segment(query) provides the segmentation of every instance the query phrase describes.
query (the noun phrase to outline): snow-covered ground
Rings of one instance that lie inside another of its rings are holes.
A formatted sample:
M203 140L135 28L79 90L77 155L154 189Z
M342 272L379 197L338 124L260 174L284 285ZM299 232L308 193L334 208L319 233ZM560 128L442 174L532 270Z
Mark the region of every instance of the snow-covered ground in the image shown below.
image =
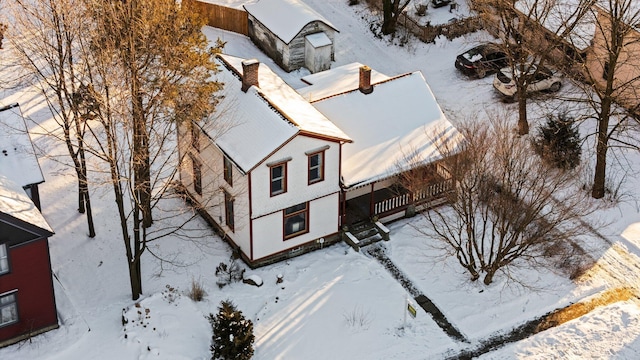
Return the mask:
M40 95L29 88L0 90L0 105L18 102L30 120L37 148L42 154L41 163L47 181L41 187L43 214L57 234L49 239L61 328L0 350L1 359L209 359L210 329L205 315L216 312L219 301L230 298L255 325L255 359L438 359L470 345L451 340L419 306L415 320L405 313L407 293L377 261L341 244L246 273L265 280L260 288L238 283L219 289L214 274L216 265L229 259L230 250L198 217L191 223L190 238L165 238L154 244L153 250L172 260L166 263L147 255L143 258L144 295L137 308L130 299L127 269L110 187L97 184L92 185L92 200L97 223L97 238L88 239L84 217L77 213L73 170L62 163L65 147L40 134L42 128L56 127ZM391 241L384 243L389 257L474 345L492 334L503 332L536 317L617 284L596 272L588 279L575 284L559 272L545 270L517 272L529 288L507 281L500 274L489 288L469 281L465 273L450 259L443 259L415 229L422 222L420 216L391 224ZM400 47L374 37L369 29L368 16L362 5L349 7L346 0L304 0L337 27L335 67L357 61L390 76L421 70L448 118L454 123L486 118L487 114L513 116L516 104L502 104L491 87L492 77L472 81L457 73L453 65L456 54L489 36L481 32L451 41L438 39L434 45L411 41ZM631 300L599 308L578 319L484 355L483 359L548 358L637 358L640 351L640 308ZM640 231L637 173L640 155L627 153L627 163L611 162L613 181L623 180L621 201L593 215L590 222L607 224L596 228L608 241L625 251L625 262L638 262ZM282 76L294 88L305 86L299 78L309 74L306 70L284 73L245 37L206 27L204 31L213 42L218 36L227 42L225 53L260 60ZM545 94L531 102L530 121L535 125L546 113L563 105ZM203 302L193 302L185 294L193 279L200 282L208 293ZM613 247L595 236L584 239L603 260ZM191 213L179 200L166 200L161 208L184 209L183 214L162 221L178 221ZM638 276L633 265L615 270L635 280ZM569 96L573 88L568 80L558 95ZM122 324L123 311L132 322ZM593 126L587 123L582 130L584 134ZM284 282L275 283L280 274Z

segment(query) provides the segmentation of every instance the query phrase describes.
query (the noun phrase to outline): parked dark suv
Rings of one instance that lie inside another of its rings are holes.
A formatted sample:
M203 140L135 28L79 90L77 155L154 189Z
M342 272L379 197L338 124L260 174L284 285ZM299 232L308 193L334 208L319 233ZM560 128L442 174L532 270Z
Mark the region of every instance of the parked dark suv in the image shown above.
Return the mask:
M497 44L491 43L484 43L468 50L457 56L455 63L456 68L466 75L482 78L491 73L497 72L500 69L508 65L508 60L506 55Z

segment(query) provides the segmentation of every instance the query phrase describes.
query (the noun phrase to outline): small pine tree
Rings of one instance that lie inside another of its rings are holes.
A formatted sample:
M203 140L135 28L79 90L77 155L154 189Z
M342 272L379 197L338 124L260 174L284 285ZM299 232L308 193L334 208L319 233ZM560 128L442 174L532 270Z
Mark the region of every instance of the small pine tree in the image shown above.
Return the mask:
M533 145L535 152L548 162L554 166L561 169L574 169L580 162L581 148L579 132L572 118L568 116L566 112L562 112L556 116L548 114L546 123L538 128L538 131L533 140Z
M230 300L222 301L217 315L209 314L208 319L212 327L213 333L211 349L212 355L212 360L220 359L227 360L249 360L253 355L253 343L255 339L253 332L253 324L251 320L245 319L241 311L237 310L234 304Z

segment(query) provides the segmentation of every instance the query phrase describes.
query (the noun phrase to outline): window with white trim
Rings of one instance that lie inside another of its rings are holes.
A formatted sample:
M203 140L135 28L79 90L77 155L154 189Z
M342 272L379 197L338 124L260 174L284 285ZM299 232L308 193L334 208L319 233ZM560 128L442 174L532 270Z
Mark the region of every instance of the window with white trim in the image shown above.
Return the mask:
M308 226L309 210L308 201L288 208L284 210L284 236L285 240L308 232L309 231Z
M8 250L8 249L6 244L0 244L0 275L4 274L9 272Z
M18 321L17 300L17 291L2 295L0 295L0 327L14 323Z

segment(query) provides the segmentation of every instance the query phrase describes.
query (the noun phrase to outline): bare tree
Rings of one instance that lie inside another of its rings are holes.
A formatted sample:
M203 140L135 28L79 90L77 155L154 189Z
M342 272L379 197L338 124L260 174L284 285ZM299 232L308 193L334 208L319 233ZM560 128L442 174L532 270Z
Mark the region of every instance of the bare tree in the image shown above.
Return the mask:
M86 75L79 64L80 54L79 45L82 41L83 22L80 4L78 0L39 0L27 1L17 0L13 3L12 42L13 48L19 56L20 64L29 73L40 89L62 133L49 133L63 141L73 162L78 182L78 211L86 214L89 237L96 237L92 213L88 182L84 140L87 117L87 105L82 100L80 85Z
M1 22L0 23L0 49L4 48L3 47L3 45L4 35L8 27L7 25ZM4 11L3 7L4 3L2 0L0 0L0 11Z
M463 151L445 158L445 166L451 170L456 183L455 191L449 195L449 205L429 210L423 213L429 225L418 230L434 239L468 271L472 280L477 280L482 274L484 284L491 284L497 271L525 261L535 262L550 249L560 248L580 232L581 227L578 221L585 212L584 193L572 187L575 172L561 172L550 167L536 156L531 156L530 144L522 140L509 129L506 121L493 121L490 127L476 123L460 129L466 139ZM454 149L444 149L440 151L446 154Z
M608 0L600 2L593 9L593 17L595 21L595 30L592 50L589 54L583 71L587 80L583 87L588 96L577 101L585 101L593 111L592 116L597 122L596 139L596 160L593 178L592 194L593 198L602 198L606 191L607 154L610 147L617 146L638 149L638 144L629 141L628 127L638 122L637 117L640 106L640 60L640 33L635 26L640 20L640 9L634 0Z
M382 0L383 4L383 16L382 33L386 35L395 33L396 29L397 22L400 15L409 4L412 0Z
M494 31L510 61L511 76L515 83L516 91L514 98L518 103L518 132L521 136L529 133L529 124L527 116L527 92L531 83L540 73L546 62L553 58L556 62L562 57L567 55L563 50L571 43L567 40L573 33L575 28L584 24L584 16L589 10L594 0L577 0L570 5L558 0L473 0L473 4L487 24L497 24ZM575 50L569 49L570 53Z
M205 119L212 113L215 103L213 95L222 85L210 79L216 68L212 58L216 51L209 48L208 43L201 31L204 21L197 13L182 8L174 0L140 0L95 2L87 0L88 14L94 25L90 30L92 55L91 64L93 77L91 91L92 101L100 105L94 114L103 127L103 132L94 132L101 149L101 155L108 163L116 199L129 269L132 296L135 301L142 293L141 256L148 248L148 242L167 233L149 230L152 224L152 210L164 195L177 168L175 138L177 125L185 121Z
M23 31L14 38L24 64L40 83L43 94L60 125L70 153L78 169L85 169L79 175L81 191L86 191L87 197L80 201L88 205L88 183L85 160L85 152L104 162L116 201L130 277L132 298L137 299L142 292L141 255L147 250L156 256L147 246L151 241L180 231L188 221L167 227L151 229L152 223L151 211L166 197L179 162L176 144L176 128L183 122L207 120L215 105L214 93L222 86L211 79L216 69L213 57L220 47L211 48L201 31L204 21L199 15L172 0L122 1L62 0L17 0L15 21ZM99 177L101 169L97 162L94 174Z

